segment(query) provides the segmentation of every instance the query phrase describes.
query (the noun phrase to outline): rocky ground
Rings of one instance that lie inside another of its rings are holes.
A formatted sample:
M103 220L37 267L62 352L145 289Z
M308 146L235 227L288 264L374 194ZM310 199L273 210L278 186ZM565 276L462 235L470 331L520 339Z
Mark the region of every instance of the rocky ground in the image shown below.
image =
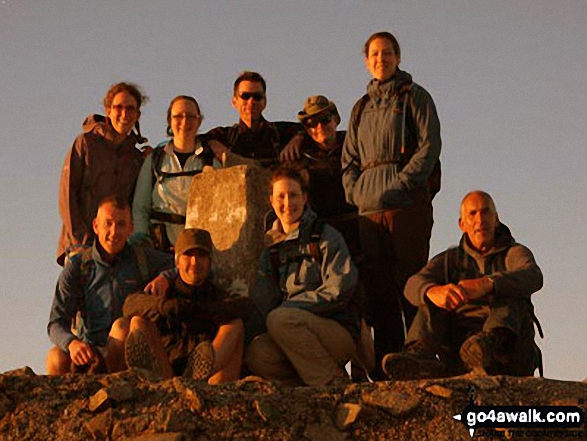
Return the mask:
M200 440L408 440L471 440L467 427L452 417L462 412L472 399L476 405L499 406L537 405L579 406L584 413L587 384L534 378L490 377L467 376L440 380L354 384L337 388L285 388L253 378L222 386L213 387L179 378L165 381L151 381L135 370L109 375L71 375L60 377L37 376L27 367L0 375L0 440ZM526 429L508 430L478 429L472 438L478 440L501 439L587 439L587 430L582 426L576 429L550 429L537 432Z

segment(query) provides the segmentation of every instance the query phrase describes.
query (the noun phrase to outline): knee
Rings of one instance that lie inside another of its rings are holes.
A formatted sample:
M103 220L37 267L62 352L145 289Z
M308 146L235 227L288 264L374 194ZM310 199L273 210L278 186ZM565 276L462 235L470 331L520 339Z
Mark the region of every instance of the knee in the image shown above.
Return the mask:
M62 375L68 373L70 368L71 362L69 355L56 346L54 346L47 352L46 365L46 370L48 375Z
M124 340L128 334L130 329L130 323L129 319L125 318L118 318L113 324L109 336L118 340Z
M296 318L301 311L294 308L285 307L281 307L273 310L269 313L267 317L266 322L267 329L270 335L278 335L283 332L285 327L290 326L294 323Z
M129 324L129 332L131 332L137 330L137 329L144 330L148 329L150 326L150 321L140 316L134 316L130 319Z

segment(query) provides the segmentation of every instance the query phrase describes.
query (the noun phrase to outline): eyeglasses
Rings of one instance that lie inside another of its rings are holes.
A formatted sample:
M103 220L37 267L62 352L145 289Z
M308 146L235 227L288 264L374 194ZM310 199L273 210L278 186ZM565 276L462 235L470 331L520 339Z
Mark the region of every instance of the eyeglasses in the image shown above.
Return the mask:
M195 120L201 118L202 115L198 114L188 113L182 113L180 114L176 114L171 116L171 118L175 121L179 121L184 119L189 120Z
M257 92L243 92L240 94L240 98L245 101L247 101L252 98L253 100L257 102L261 101L264 97L265 96L263 93Z
M130 105L129 106L125 106L121 104L116 104L118 105L112 105L111 108L118 113L123 113L121 112L126 111L127 114L134 114L136 113L138 109L134 106Z
M318 124L320 124L325 125L329 123L333 120L333 116L332 113L326 113L326 114L315 117L311 117L306 119L303 123L305 127L310 128L314 128L318 126Z

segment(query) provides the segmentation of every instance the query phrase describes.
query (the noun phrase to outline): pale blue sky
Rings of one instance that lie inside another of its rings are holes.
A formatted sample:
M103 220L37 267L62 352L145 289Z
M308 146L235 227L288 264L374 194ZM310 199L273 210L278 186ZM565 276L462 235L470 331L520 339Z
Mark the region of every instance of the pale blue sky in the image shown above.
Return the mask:
M53 259L61 222L58 213L58 180L63 160L87 113L102 112L101 99L110 85L123 80L137 82L152 99L142 110L141 126L153 145L164 139L167 103L178 94L194 95L206 116L201 130L238 121L230 102L232 83L242 70L258 70L268 81L267 119L292 121L308 95L324 94L337 103L345 128L352 105L364 92L369 79L361 53L363 43L374 31L389 30L398 37L402 50L402 67L433 95L441 119L443 142L443 189L434 201L435 219L432 242L432 255L459 241L457 222L459 201L467 191L480 187L493 195L502 221L510 226L516 239L531 248L545 275L545 286L533 299L547 338L538 342L543 351L547 378L582 380L587 377L587 293L587 236L582 225L587 217L587 157L585 153L587 85L587 3L583 0L526 0L362 1L160 1L0 0L0 224L0 278L2 285L0 316L0 372L27 365L44 374L44 356L50 345L45 329L59 268Z

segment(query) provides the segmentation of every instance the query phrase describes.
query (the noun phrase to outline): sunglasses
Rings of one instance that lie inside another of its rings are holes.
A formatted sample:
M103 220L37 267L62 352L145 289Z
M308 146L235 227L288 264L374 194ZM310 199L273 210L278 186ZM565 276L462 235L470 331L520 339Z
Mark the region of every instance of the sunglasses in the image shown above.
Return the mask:
M318 126L318 124L326 125L326 124L330 123L333 119L333 114L331 113L326 113L328 114L320 115L321 116L307 118L303 123L305 127L310 128L314 128Z
M240 94L240 98L245 101L247 101L252 98L252 99L257 102L261 101L264 98L264 94L259 92L243 92Z

